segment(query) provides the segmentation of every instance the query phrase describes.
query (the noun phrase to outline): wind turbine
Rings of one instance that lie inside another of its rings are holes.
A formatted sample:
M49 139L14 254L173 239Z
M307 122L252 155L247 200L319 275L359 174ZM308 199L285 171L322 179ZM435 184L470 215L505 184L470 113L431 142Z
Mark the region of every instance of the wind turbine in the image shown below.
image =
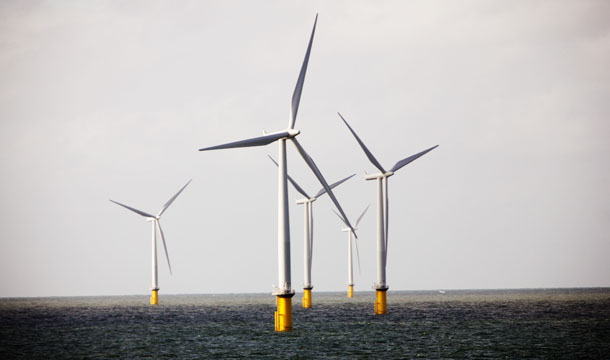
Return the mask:
M341 214L344 214L335 196L314 162L295 137L301 132L294 129L309 58L317 21L317 14L303 62L292 98L290 115L287 129L257 137L199 149L199 151L244 147L261 146L277 141L279 146L278 151L278 275L278 285L272 294L276 296L277 310L275 314L275 331L290 331L292 327L292 298L295 293L291 286L290 259L290 244L289 221L287 190L287 174L286 141L291 140L299 153L323 186Z
M189 180L178 192L165 203L157 215L153 215L117 202L113 200L109 200L112 202L136 213L146 218L146 220L152 222L152 294L150 300L150 305L158 305L158 293L159 289L158 284L157 248L156 234L158 229L161 237L170 273L172 273L171 267L164 235L160 223L160 219L162 215L177 197L186 187L192 180Z
M352 236L353 235L352 228L347 227L340 230L344 232L348 232L348 291L347 296L352 299L353 295L353 289L354 285L353 276L353 271L352 248L352 241L355 241ZM367 206L357 220L353 228L357 230L357 228L359 223L367 211L370 206ZM356 244L356 249L358 257L358 264L360 269L360 263L358 250L357 243ZM338 214L333 210L338 217L340 218L343 223L347 225L344 219Z
M386 293L389 287L386 282L386 267L387 255L388 233L389 201L388 200L388 184L387 179L404 166L424 155L439 146L437 145L398 161L389 171L385 170L369 150L344 118L338 113L339 116L343 121L357 141L369 160L381 172L377 173L364 175L366 180L377 180L378 196L378 205L377 209L378 221L377 252L377 282L375 285L376 291L375 314L387 314L387 308Z
M312 254L313 248L313 202L326 193L326 189L324 187L317 192L314 196L309 196L288 174L287 176L288 180L296 190L305 197L296 201L297 204L304 204L304 281L302 305L303 308L311 308L312 304L312 298L311 291L313 287L311 280ZM355 174L349 176L328 186L332 189L354 176ZM278 163L270 156L268 156L275 165L279 167Z

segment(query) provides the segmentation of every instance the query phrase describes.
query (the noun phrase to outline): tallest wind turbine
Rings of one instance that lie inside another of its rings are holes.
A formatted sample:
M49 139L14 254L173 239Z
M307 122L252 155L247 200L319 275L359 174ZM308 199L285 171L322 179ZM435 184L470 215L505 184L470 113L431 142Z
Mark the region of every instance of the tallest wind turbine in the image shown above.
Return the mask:
M306 72L317 22L317 14L313 28L294 92L292 98L290 115L287 129L257 137L200 149L199 151L244 147L261 146L277 141L279 146L278 153L278 286L272 294L276 295L277 309L275 316L275 331L288 331L292 329L292 298L295 292L291 287L290 260L290 244L289 221L287 190L287 174L286 141L291 140L302 157L318 179L343 217L347 219L336 198L329 186L314 162L295 138L301 132L294 129Z
M387 179L404 166L424 155L439 146L437 145L398 161L389 171L385 170L369 150L344 118L338 113L341 118L352 134L370 161L381 172L374 174L369 174L365 176L365 180L377 180L378 196L378 229L377 252L377 282L375 285L376 291L375 314L386 314L387 310L386 293L389 288L386 281L386 272L388 233L389 206L388 195L388 184Z

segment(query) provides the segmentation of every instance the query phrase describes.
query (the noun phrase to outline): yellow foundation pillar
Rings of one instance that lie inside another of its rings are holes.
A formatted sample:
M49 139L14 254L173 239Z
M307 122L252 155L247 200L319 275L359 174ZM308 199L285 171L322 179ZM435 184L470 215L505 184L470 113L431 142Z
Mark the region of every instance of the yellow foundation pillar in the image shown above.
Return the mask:
M276 295L277 310L275 313L275 331L277 332L292 331L292 298L294 294L280 295Z
M354 291L353 290L353 285L348 285L348 289L347 296L349 298L353 298Z
M374 308L376 316L377 315L382 315L387 313L387 304L386 299L387 289L384 289L380 290L376 290L376 300L374 304Z
M150 299L150 304L153 305L158 305L158 289L154 290L152 290L152 293Z
M302 301L302 307L305 308L311 308L312 304L312 299L311 288L304 288L303 296Z

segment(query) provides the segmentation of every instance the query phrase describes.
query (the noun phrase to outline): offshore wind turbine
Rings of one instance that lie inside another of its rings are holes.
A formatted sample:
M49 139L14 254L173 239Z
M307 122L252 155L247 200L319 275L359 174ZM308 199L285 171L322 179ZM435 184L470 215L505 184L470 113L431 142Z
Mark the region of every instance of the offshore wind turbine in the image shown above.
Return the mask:
M351 228L347 227L340 230L348 233L348 288L347 297L352 298L353 296L353 289L354 285L353 274L353 266L352 245L352 241L354 241L356 245L356 249L358 256L358 264L360 269L360 263L357 243L353 237L353 232ZM367 206L359 217L354 225L354 229L357 230L358 225L361 220L367 211L370 206ZM347 225L344 219L338 214L333 210L343 223Z
M290 331L292 327L292 298L295 293L291 286L290 259L290 243L289 220L287 190L287 169L286 146L287 140L291 140L299 153L323 186L341 214L344 213L332 191L312 159L297 140L296 136L301 133L294 128L313 40L317 21L317 14L309 41L305 56L292 97L290 115L287 129L257 137L199 149L199 151L244 147L261 146L277 141L278 145L278 275L278 285L272 293L276 296L277 310L275 314L275 331Z
M303 308L311 308L312 304L312 296L311 291L313 287L311 280L312 254L313 250L313 202L326 193L326 189L323 187L313 196L308 195L291 177L287 174L288 180L296 190L305 197L296 201L296 203L304 205L304 279L302 305ZM332 189L354 176L355 174L349 176L334 183L328 186ZM279 167L278 163L270 156L268 156L275 165Z
M165 203L157 215L153 215L142 211L112 200L110 201L136 213L146 218L146 220L152 222L152 292L150 300L151 305L158 305L158 290L159 292L158 279L157 252L157 242L156 240L157 228L160 233L167 261L170 273L172 273L171 266L168 253L164 235L160 223L161 216L178 196L192 180L189 180L178 192Z
M388 191L388 178L401 168L439 146L437 145L429 148L416 154L410 156L399 161L388 171L384 169L340 113L338 114L355 138L369 160L380 172L378 173L365 175L365 180L377 180L378 196L378 204L377 208L378 222L377 251L377 283L375 284L376 294L376 298L374 312L379 315L387 313L387 304L386 293L389 287L386 281L386 272L388 233L389 206Z

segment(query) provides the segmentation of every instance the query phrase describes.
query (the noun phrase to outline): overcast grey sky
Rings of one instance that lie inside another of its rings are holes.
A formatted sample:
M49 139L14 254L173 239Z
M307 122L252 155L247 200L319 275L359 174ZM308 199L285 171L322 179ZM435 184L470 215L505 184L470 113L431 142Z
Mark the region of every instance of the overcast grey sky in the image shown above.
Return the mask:
M147 212L155 212L191 177L193 182L166 212L162 220L174 272L170 278L164 259L160 257L160 293L270 292L277 279L277 174L266 154L277 155L277 146L200 153L195 149L284 129L288 121L290 101L316 12L319 19L296 126L301 132L299 139L331 183L354 172L358 174L335 191L348 216L355 218L369 202L372 206L358 230L362 272L355 276L356 290L370 290L375 280L375 183L363 180L364 171L375 171L336 114L340 110L385 168L404 157L440 143L440 147L390 177L390 232L387 277L391 290L430 289L610 286L610 1L266 1L128 1L4 1L0 3L0 207L0 296L21 296L146 294L150 287L150 226L144 219L107 201L111 198ZM315 231L312 281L316 290L345 290L347 281L347 241L327 196L314 203ZM292 284L299 292L303 281L303 209L294 203L298 194L291 189ZM289 143L289 173L308 191L317 192L319 184Z

